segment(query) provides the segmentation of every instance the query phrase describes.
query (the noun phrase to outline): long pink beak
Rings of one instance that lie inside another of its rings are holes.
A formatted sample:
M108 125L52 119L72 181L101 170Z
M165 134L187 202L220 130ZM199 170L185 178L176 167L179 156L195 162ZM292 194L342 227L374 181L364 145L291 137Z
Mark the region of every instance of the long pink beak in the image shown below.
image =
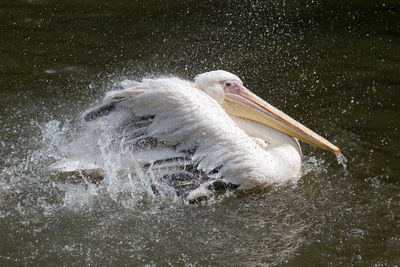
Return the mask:
M240 83L235 81L234 84L225 90L225 97L222 105L228 114L239 117L259 122L270 127L297 139L310 144L319 148L333 152L339 155L341 154L341 150L330 142L324 138L303 125L251 92Z

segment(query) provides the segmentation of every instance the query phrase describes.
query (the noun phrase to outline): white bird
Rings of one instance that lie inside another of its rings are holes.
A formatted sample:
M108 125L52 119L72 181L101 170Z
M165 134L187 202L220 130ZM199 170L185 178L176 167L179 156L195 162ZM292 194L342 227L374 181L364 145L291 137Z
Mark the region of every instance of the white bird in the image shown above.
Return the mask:
M200 172L206 176L210 175L214 179L204 180L201 185L186 193L186 197L191 200L209 196L217 189L231 189L244 190L262 188L268 185L281 183L300 177L302 154L297 139L337 154L341 153L339 148L269 104L245 88L241 80L235 75L225 71L218 70L201 74L195 77L194 82L173 78L145 79L139 82L125 80L122 84L124 89L107 93L101 105L86 112L83 117L88 121L117 112L125 114L125 118L129 118L123 125L124 140L128 143L137 145L141 140L148 144L168 147L176 152L176 158L182 159L182 155Z

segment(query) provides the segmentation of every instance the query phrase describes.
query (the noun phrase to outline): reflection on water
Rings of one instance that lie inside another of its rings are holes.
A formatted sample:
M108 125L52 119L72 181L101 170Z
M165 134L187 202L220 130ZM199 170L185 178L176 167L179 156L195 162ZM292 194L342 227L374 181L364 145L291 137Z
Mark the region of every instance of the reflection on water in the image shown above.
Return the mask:
M21 1L0 4L1 61L0 66L0 219L1 226L0 261L3 265L28 264L79 264L112 265L117 264L192 265L243 265L282 264L287 265L334 264L399 265L400 221L398 209L400 202L399 132L400 66L400 7L398 1L252 1L214 1L210 2L176 1L104 1L100 4L90 1ZM199 205L187 205L176 199L165 197L161 199L146 193L146 185L110 182L98 185L71 185L55 181L47 169L50 164L66 156L70 142L84 131L80 114L123 78L139 78L144 76L171 75L192 79L195 74L219 67L238 74L250 89L290 115L339 145L348 161L345 169L334 156L304 145L304 175L297 183L269 189L262 193L222 198Z

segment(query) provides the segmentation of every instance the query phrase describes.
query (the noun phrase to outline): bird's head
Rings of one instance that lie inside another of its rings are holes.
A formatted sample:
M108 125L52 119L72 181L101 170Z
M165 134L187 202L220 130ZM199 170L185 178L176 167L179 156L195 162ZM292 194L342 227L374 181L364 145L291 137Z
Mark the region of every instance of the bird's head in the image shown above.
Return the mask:
M234 87L232 86L238 85L243 86L243 84L239 77L233 74L226 71L220 70L215 70L217 71L212 71L200 74L195 77L195 84L197 88L198 88L210 96L220 104L222 104L225 98L225 94L229 88Z
M254 121L270 127L302 141L323 149L331 151L337 154L341 154L340 149L322 137L268 103L253 93L245 87L239 77L226 71L220 70L216 70L197 75L194 80L195 86L210 96L220 104L229 115Z

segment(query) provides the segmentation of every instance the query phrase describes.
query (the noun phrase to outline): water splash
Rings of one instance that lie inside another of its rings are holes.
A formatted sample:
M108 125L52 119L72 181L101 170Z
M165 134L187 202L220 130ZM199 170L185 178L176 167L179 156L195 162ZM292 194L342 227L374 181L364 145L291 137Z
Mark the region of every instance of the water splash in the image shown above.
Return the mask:
M342 154L336 153L336 157L339 164L343 166L343 167L347 174L347 163L348 161L346 157Z
M313 156L303 156L303 167L301 175L305 175L311 173L317 173L315 174L325 173L327 172L325 164L325 161L322 159L317 158Z
M53 182L55 186L63 195L63 207L75 210L84 207L90 207L99 200L109 202L119 203L126 208L133 209L144 202L159 202L160 198L178 201L172 188L162 183L156 174L150 171L145 173L141 168L140 159L143 155L135 154L120 145L116 140L117 134L111 130L114 126L109 124L116 121L108 118L91 123L84 123L80 121L73 123L64 123L54 120L37 125L41 131L41 148L33 153L34 162L42 165L41 171L50 175L48 182ZM154 185L158 187L157 197L152 189Z

